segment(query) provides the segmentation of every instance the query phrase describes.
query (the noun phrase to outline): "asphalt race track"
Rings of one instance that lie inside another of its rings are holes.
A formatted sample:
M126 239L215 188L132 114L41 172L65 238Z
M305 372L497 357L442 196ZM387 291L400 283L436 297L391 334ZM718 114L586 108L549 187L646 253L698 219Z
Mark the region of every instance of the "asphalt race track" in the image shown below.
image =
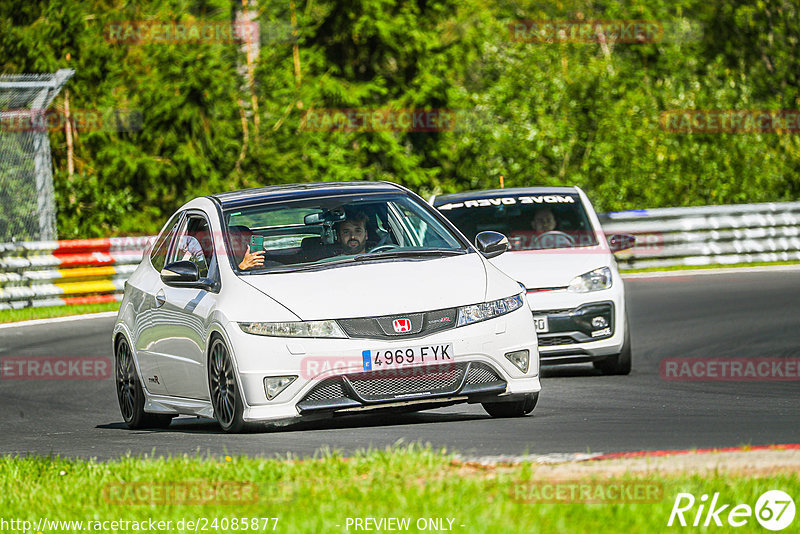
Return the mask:
M313 423L304 423L254 434L225 435L213 421L185 417L174 420L169 430L131 431L125 428L119 413L112 379L73 381L29 381L0 379L0 454L15 453L110 458L129 453L167 455L187 453L305 456L325 447L346 451L418 441L476 456L700 448L800 442L800 381L696 382L662 380L659 373L660 360L671 357L744 357L797 358L800 354L800 270L776 271L627 280L627 287L635 365L631 376L602 377L589 364L545 369L540 401L532 416L519 419L490 419L479 405L461 405L417 414L357 416ZM109 337L114 318L104 318L0 329L0 357L25 356L102 356L111 358Z

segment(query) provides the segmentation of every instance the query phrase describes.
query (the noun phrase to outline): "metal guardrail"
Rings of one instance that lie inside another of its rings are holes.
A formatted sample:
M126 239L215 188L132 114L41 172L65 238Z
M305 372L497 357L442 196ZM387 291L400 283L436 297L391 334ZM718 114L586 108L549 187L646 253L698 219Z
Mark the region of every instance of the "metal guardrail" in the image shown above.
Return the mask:
M618 254L620 269L743 263L800 260L800 202L637 210L604 214L599 217L606 236L620 232L637 236L637 244L633 249ZM136 268L151 237L133 237L63 241L27 242L0 244L0 309L120 301L125 281Z
M0 309L107 302L119 300L126 280L141 261L143 252L151 238L146 237L9 243L0 244Z
M604 232L608 235L619 233L634 234L637 238L637 245L631 250L617 254L621 269L684 266L720 265L742 263L789 261L800 260L800 202L773 203L636 210L604 214L600 218Z

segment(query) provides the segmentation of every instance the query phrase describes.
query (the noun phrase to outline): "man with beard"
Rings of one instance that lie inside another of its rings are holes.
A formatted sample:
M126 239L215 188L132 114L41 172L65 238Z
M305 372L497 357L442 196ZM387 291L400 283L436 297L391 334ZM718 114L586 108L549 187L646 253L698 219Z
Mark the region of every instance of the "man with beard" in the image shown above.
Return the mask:
M347 212L346 219L337 224L337 229L339 245L341 254L350 255L364 254L367 249L367 239L368 235L366 227L367 217L365 213L361 211Z

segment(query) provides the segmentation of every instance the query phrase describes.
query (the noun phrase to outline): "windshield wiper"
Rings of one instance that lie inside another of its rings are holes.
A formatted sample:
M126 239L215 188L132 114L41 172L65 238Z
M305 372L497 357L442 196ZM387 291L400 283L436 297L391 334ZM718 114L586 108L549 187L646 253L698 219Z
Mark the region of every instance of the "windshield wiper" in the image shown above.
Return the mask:
M286 265L282 267L277 267L257 269L253 269L243 272L243 274L261 274L284 273L288 273L317 270L329 266L333 266L346 264L351 262L352 258L345 258L332 261L318 262L307 264Z
M419 257L444 256L452 256L465 254L469 251L465 249L425 249L423 250L392 250L384 252L365 254L328 261L320 261L309 264L287 265L280 267L273 267L257 269L251 269L243 272L240 274L258 274L287 273L318 270L328 267L340 266L348 263L383 259Z
M397 258L410 257L439 256L452 256L465 254L468 252L464 249L427 249L423 250L392 250L384 252L356 255L352 261L367 261L375 259Z

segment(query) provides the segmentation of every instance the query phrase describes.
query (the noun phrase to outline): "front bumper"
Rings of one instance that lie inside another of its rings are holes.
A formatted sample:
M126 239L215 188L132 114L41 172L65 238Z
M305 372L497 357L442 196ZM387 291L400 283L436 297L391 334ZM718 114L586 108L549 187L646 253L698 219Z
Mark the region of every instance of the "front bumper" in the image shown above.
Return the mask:
M380 408L430 404L434 406L465 402L478 402L540 391L539 360L533 319L529 310L524 308L494 319L421 337L397 340L282 338L246 334L233 322L226 326L244 398L244 420L252 422L273 422L317 414L330 415ZM453 347L453 360L441 364L408 366L382 371L364 371L362 354L363 350L382 350L451 343ZM264 378L276 376L297 376L296 380L270 402L265 395ZM528 370L524 373L505 358L505 353L527 349L531 356Z
M505 393L508 384L492 366L479 362L463 362L450 364L404 368L381 372L347 374L325 379L307 393L297 405L300 415L314 413L383 407L386 403L406 403L420 401L445 403L457 399L469 401Z
M542 365L589 362L603 359L622 352L626 325L624 293L621 288L613 288L607 290L581 294L571 293L564 290L549 291L545 293L529 293L528 298L533 316L546 315L548 319L549 331L537 334ZM593 325L592 320L601 316L608 325L599 327Z

